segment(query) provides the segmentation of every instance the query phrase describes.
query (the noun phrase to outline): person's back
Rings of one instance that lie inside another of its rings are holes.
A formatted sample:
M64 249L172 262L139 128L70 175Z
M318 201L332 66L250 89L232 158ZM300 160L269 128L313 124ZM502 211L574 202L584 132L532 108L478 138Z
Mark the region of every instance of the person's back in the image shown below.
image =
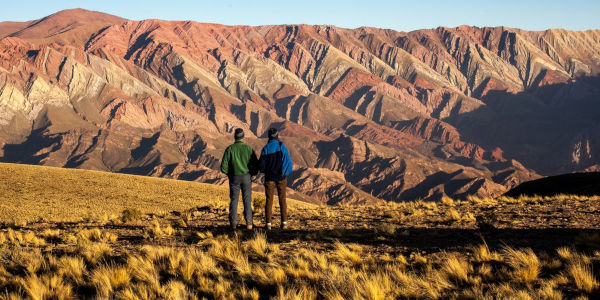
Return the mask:
M248 230L252 228L251 185L251 176L256 174L258 161L255 153L253 149L242 141L244 135L243 130L238 128L234 132L235 143L231 145L225 150L221 164L221 171L229 177L230 198L229 219L231 227L235 229L237 225L237 208L239 197L239 193L241 188L244 207L244 214Z
M256 158L254 151L250 146L246 144L241 141L237 141L228 147L225 152L222 163L221 167L221 171L229 176L243 175L253 173L254 171L251 172L251 165L250 161L254 158Z
M277 189L279 200L281 215L281 228L284 229L287 224L287 208L286 197L287 177L292 171L292 162L288 150L285 146L279 139L278 133L275 128L270 128L268 132L269 139L268 143L264 146L261 152L261 156L259 161L260 171L265 174L265 183L264 181L266 199L265 206L266 229L271 229L272 205L275 187Z

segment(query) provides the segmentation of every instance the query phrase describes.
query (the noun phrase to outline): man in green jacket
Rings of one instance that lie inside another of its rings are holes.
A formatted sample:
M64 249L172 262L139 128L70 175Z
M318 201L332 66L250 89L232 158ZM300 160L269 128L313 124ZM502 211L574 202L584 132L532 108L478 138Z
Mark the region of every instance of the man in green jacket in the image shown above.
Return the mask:
M247 229L252 231L253 223L253 218L251 194L252 190L251 176L258 174L258 159L253 149L248 145L242 142L244 136L244 132L241 128L237 128L234 132L234 136L235 142L226 149L221 164L221 171L228 176L229 180L230 198L229 219L232 229L236 229L238 222L238 216L237 211L239 199L239 193L241 187L244 209L244 216L246 221Z

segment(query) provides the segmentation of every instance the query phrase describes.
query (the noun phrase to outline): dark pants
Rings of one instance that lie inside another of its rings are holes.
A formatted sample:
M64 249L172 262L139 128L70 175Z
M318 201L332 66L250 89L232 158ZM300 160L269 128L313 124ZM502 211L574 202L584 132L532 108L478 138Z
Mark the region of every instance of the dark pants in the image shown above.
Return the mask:
M277 189L279 200L281 215L281 222L287 221L287 212L286 193L287 179L285 179L281 181L265 181L265 191L266 201L265 203L266 223L271 223L272 213L272 207L275 187Z
M229 176L230 201L229 214L229 220L231 226L236 226L238 223L238 206L240 189L241 187L244 209L244 215L247 225L252 225L253 223L251 191L252 184L250 174L240 175Z

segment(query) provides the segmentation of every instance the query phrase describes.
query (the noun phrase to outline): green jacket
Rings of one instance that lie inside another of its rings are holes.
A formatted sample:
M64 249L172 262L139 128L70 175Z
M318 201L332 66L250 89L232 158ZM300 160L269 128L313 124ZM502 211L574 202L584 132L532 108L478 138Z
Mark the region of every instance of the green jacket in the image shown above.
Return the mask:
M249 146L241 141L236 141L235 143L226 148L221 164L221 171L229 176L250 174L255 176L258 172L258 159L253 149Z

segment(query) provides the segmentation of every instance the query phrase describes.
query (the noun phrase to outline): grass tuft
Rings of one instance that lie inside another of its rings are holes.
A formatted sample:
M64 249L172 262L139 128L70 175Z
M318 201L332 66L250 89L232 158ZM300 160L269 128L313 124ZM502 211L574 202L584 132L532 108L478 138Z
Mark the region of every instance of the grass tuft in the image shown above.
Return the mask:
M359 265L362 263L362 259L359 254L354 250L361 250L356 244L353 250L348 246L338 241L336 241L334 245L335 250L334 251L334 255L343 263L351 265Z
M577 261L570 264L567 269L568 273L578 289L585 292L589 293L597 289L599 284L597 280L591 270L591 266L581 261Z
M514 280L525 283L529 283L535 280L538 276L540 272L540 267L541 265L539 260L535 253L530 249L521 250L517 250L506 246L503 250L505 260L508 264L513 270L512 274Z

